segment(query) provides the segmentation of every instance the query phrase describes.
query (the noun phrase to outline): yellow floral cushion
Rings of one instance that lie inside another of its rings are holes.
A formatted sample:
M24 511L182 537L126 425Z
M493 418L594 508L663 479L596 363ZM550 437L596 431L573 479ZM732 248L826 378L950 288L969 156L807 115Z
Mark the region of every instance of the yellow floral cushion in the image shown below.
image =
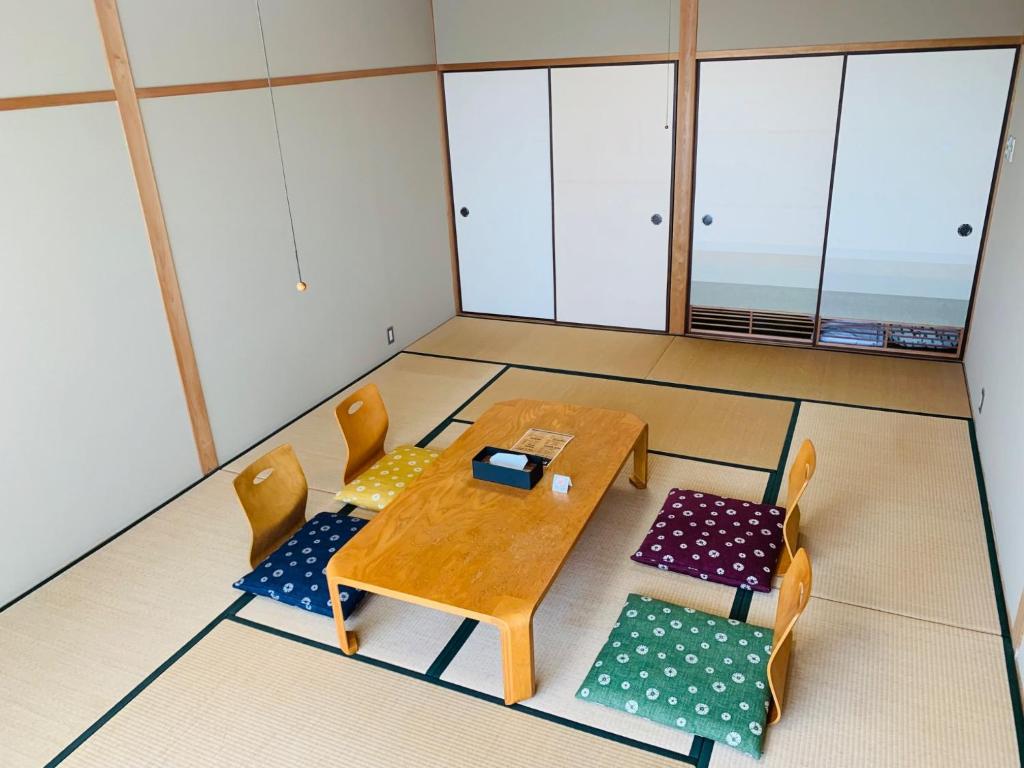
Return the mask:
M413 446L402 446L392 451L372 465L369 469L347 485L336 495L336 499L368 510L383 510L398 494L412 483L426 466L439 456L437 452Z

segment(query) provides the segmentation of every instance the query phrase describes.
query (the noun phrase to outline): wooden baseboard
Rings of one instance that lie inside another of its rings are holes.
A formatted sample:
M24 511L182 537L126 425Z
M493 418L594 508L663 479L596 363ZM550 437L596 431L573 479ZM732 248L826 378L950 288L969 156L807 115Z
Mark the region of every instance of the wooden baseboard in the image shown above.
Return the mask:
M1022 591L1011 633L1011 640L1015 650L1020 650L1024 644L1024 591Z

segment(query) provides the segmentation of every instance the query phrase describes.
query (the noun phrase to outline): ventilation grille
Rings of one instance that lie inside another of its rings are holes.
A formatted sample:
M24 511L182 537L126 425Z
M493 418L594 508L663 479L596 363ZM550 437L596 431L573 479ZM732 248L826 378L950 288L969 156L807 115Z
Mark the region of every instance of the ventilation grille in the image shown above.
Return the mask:
M845 320L822 318L818 342L823 345L854 346L862 348L889 349L896 351L955 355L959 353L963 332L963 328Z
M765 311L692 306L689 323L691 331L718 335L781 339L792 341L812 341L814 334L815 325L813 316L800 314Z

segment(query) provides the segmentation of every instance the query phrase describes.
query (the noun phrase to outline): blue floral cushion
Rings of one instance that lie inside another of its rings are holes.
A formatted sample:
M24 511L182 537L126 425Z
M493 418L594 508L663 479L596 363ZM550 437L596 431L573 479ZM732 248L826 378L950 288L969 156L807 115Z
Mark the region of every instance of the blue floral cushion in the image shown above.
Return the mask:
M307 522L293 536L249 573L234 583L235 588L333 618L333 611L324 572L330 558L369 521L339 513L321 512ZM361 590L341 587L340 595L343 616L348 618L365 594Z

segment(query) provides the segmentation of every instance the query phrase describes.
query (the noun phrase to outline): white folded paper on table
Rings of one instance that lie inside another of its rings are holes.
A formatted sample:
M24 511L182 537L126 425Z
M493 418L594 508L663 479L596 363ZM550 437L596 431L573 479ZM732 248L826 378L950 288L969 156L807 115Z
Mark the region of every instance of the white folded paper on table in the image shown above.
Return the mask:
M571 478L569 476L558 474L554 474L552 482L552 490L557 493L567 494L572 484Z
M500 452L492 455L489 460L489 464L515 469L524 469L528 461L527 456Z

